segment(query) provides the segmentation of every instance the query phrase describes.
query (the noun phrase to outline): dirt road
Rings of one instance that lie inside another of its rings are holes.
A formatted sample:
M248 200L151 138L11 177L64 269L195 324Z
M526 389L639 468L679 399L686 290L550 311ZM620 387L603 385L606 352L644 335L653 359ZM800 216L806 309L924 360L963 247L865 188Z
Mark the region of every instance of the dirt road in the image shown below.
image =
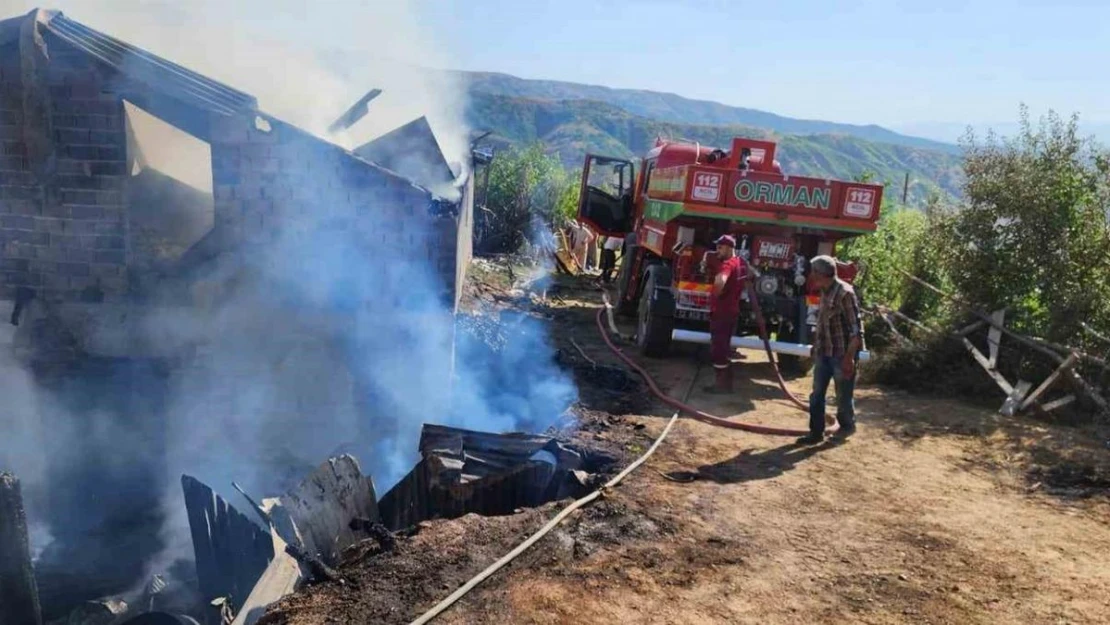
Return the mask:
M865 387L858 393L859 433L847 442L800 449L787 440L720 429L687 419L680 422L656 455L603 502L584 511L449 611L439 622L461 623L1107 623L1110 613L1110 452L1079 431L1002 417L957 402L922 398ZM416 615L512 547L562 506L554 504L506 518L435 521L414 537L409 548L426 553L437 577L385 562L365 574L403 576L422 591L394 609L397 623ZM749 352L736 396L720 400L699 390L713 375L706 367L689 402L709 412L759 422L804 427L804 414L784 402L763 356ZM562 348L572 351L571 338L596 362L617 364L593 328L593 315L599 296L595 290L564 288L553 323ZM640 415L622 415L617 426L596 433L638 454L661 430L670 411L659 407ZM664 389L678 396L691 381L693 351L664 360L643 360ZM359 598L338 599L325 593L296 599L276 622L323 622L329 601L357 605ZM795 392L805 398L808 378L791 382Z

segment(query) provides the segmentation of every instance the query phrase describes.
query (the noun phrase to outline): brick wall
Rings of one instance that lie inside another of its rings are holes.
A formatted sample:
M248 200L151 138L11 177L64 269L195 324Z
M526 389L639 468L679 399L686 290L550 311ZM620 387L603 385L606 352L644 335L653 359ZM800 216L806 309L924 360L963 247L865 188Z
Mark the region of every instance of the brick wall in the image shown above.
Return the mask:
M34 288L42 299L98 302L117 298L127 292L126 143L122 97L112 90L113 76L83 55L48 37L50 60L41 64L38 71L39 99L28 102L17 49L0 54L0 86L3 90L0 135L3 139L4 160L0 164L0 238L3 242L3 272L0 295L9 297L14 289L23 286ZM45 124L30 124L28 109L49 111ZM49 151L37 154L28 148L33 135L42 138Z
M311 243L310 233L316 228L352 231L373 258L386 262L393 258L415 257L430 264L440 276L448 303L454 287L457 227L453 218L436 219L429 214L431 195L403 179L361 161L342 150L276 120L266 119L261 130L255 117L218 118L212 126L212 152L215 205L215 226L224 248L266 242L280 236L292 241L303 234L307 245ZM386 286L396 287L390 299L404 295L405 284Z
M0 49L0 242L2 257L0 261L0 299L11 299L17 286L41 284L41 276L31 277L30 265L33 255L35 216L41 214L42 203L41 192L36 186L28 164L27 150L22 131L23 113L20 59L17 45L13 44ZM39 240L44 240L40 233Z
M33 287L44 300L95 302L121 300L134 281L129 275L128 179L124 95L143 98L143 87L47 34L50 59L28 70L16 47L0 51L0 158L0 299L10 299L18 287ZM430 194L403 179L367 164L337 147L277 120L267 120L268 131L257 128L255 115L227 117L195 111L201 127L206 126L212 150L216 233L223 250L268 240L276 236L321 227L350 228L358 232L377 258L418 256L436 269L450 304L456 280L458 224L454 218L429 216ZM30 71L41 87L28 105L23 75ZM50 111L34 124L29 111ZM33 150L27 141L36 137L43 139Z

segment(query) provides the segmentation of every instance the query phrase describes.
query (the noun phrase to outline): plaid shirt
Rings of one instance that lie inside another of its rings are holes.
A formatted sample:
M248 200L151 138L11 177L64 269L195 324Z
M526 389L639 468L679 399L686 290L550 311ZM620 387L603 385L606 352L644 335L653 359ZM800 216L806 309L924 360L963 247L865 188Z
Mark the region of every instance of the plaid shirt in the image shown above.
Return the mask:
M833 283L821 297L814 340L815 355L820 356L843 357L847 350L848 343L852 337L861 336L862 324L856 295L852 286L836 277Z

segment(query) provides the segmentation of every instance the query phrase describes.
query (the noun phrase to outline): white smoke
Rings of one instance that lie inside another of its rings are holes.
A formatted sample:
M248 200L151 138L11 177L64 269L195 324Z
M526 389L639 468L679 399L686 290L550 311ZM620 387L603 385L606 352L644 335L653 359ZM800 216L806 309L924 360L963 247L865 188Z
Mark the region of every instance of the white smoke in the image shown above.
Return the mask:
M187 294L167 287L137 330L151 343L196 349L165 381L165 404L142 415L165 426L139 432L127 419L136 416L44 409L50 398L17 362L0 361L7 406L14 397L19 409L6 411L0 424L13 435L0 442L0 462L9 462L29 483L44 485L52 463L69 465L84 457L158 463L156 480L162 480L165 550L148 564L148 573L163 573L173 559L192 556L179 483L181 473L190 473L226 495L233 479L261 498L289 486L333 453L351 452L375 478L380 493L412 467L421 423L429 421L495 431L544 427L573 400L574 387L551 361L552 351L539 325L524 321L525 336L496 354L469 343L460 348L454 387L448 379L455 340L454 323L441 298L440 276L428 263L385 254L344 230L329 228L330 193L346 194L344 189L322 189L306 229L274 240L243 264L216 260ZM350 148L425 114L450 162L466 162L468 150L461 92L453 85L432 81L411 66L441 66L442 54L421 31L412 0L347 6L343 11L285 0L237 5L213 0L180 2L58 1L68 17L257 96L262 110L322 137L337 117L372 87L384 89L362 122L334 140ZM152 141L143 147L146 163L175 162L171 142ZM391 232L395 226L371 208L359 224L363 232ZM85 438L76 430L49 426L93 418L97 436ZM0 17L28 12L35 3L0 0ZM408 233L410 249L420 249L430 232ZM107 476L130 476L129 466L117 466ZM128 484L101 483L124 494ZM202 176L191 186L206 187ZM156 154L159 144L171 153Z
M420 69L449 66L450 51L441 48L422 26L416 0L311 4L294 0L239 2L220 0L192 0L183 3L164 0L59 0L47 6L33 0L0 0L0 17L10 17L41 7L60 10L72 19L256 97L263 111L322 137L328 136L327 127L371 88L381 88L384 93L370 104L370 113L358 126L332 139L350 149L422 115L426 115L450 162L463 161L468 145L461 105L461 86Z

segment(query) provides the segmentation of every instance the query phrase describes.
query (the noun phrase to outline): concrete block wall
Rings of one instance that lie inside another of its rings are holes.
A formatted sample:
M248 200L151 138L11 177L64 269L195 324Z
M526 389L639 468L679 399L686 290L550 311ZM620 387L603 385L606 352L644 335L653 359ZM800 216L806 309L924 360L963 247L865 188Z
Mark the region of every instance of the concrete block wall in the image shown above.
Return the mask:
M145 88L47 33L45 37L50 57L37 59L31 70L15 44L0 52L0 299L11 299L19 287L32 287L43 300L97 303L123 300L129 291L128 161L123 94ZM271 118L256 124L256 115L224 116L196 111L203 126L206 117L212 153L216 234L224 250L288 235L307 234L315 228L348 228L358 233L376 258L417 258L430 264L441 278L448 305L455 290L459 228L456 219L429 215L431 195L402 178L368 164L344 150ZM32 98L24 88L25 76L35 77ZM388 301L404 298L404 284L399 285ZM34 120L35 111L49 113Z
M414 258L430 263L442 279L445 296L453 295L457 229L453 219L436 219L430 215L431 194L404 179L366 163L339 148L281 122L251 115L214 119L211 131L215 208L215 226L223 248L264 243L282 236L284 241L296 241L299 236L310 246L314 229L351 231L374 259ZM406 289L400 278L385 298L385 302L402 298Z
M35 84L40 87L30 99L24 87L26 71L16 47L0 55L0 139L3 143L3 159L0 163L0 239L3 245L3 273L0 277L0 298L8 299L17 287L31 287L44 300L99 302L121 298L127 291L126 142L122 96L112 90L113 77L86 56L48 37L50 60L40 64ZM29 121L35 110L49 113L34 124ZM37 136L46 150L35 151L29 147Z

